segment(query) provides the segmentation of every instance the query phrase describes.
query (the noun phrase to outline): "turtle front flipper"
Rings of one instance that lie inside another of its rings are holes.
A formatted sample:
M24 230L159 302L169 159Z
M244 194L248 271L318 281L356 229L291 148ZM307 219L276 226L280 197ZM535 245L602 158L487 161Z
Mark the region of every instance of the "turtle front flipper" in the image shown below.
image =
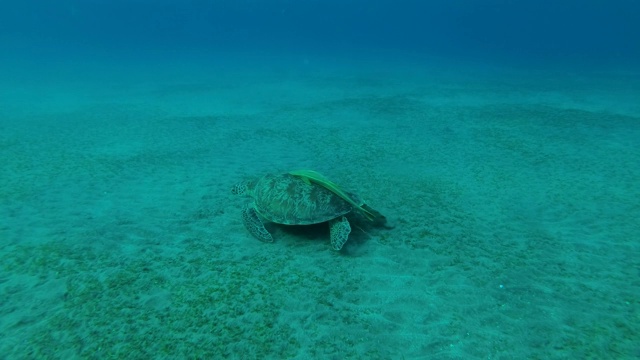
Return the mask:
M331 245L334 250L340 250L346 242L351 231L350 225L346 217L343 216L338 218L334 219L329 222L330 230Z
M246 205L242 211L242 219L245 226L250 233L255 237L261 241L266 242L273 242L273 237L266 229L256 210L250 205Z

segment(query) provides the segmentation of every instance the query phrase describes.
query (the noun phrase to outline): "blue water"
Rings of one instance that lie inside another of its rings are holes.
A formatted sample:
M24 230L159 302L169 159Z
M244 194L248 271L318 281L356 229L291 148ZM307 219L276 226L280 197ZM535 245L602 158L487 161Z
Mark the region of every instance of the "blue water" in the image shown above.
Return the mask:
M511 61L532 65L558 61L590 65L602 64L613 66L637 64L640 55L638 15L640 11L635 1L562 1L551 4L536 2L485 1L481 2L449 1L348 1L196 1L176 2L120 1L67 1L60 3L30 1L2 4L1 23L4 56L30 59L36 56L70 58L77 55L93 57L111 56L122 61L139 56L160 61L166 56L194 53L211 55L229 51L306 54L319 54L342 57L359 52L373 53L382 58L394 58L412 54L446 57L451 59L498 62Z
M0 3L0 359L631 359L640 358L640 186L640 4L634 1L529 2L521 1L78 1L29 1ZM346 215L352 231L341 251L331 250L329 225L295 226L271 223L266 210L279 211L273 203L231 195L231 188L241 181L299 169L315 169L387 217L385 225L368 223L356 209ZM275 242L263 243L254 238L241 219L244 206L258 211Z

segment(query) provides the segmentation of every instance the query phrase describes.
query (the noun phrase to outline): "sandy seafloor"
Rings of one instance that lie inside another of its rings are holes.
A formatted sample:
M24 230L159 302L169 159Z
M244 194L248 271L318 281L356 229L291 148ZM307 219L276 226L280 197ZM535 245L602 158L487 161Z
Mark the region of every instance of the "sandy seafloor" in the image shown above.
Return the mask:
M341 66L303 61L278 66L272 58L258 67L193 65L112 69L60 67L56 76L15 75L0 88L0 359L561 359L631 359L640 357L640 100L639 73L532 71L479 68L364 63ZM247 199L232 196L229 189L240 180L270 172L313 168L360 195L388 217L392 229L355 229L341 253L330 250L326 227L274 228L274 244L257 242L243 227L239 213Z

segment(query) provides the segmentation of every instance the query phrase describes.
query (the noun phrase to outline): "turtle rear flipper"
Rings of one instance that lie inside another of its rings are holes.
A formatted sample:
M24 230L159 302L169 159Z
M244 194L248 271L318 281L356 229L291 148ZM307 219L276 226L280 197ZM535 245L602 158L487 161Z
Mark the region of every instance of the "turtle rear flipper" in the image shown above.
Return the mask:
M266 242L273 242L273 238L271 234L265 228L263 223L255 209L252 206L248 205L243 208L242 213L242 219L245 226L250 233L255 237L261 241Z
M343 216L329 221L330 231L331 245L334 250L340 250L348 239L351 229L350 225L346 217Z
M372 208L368 205L366 204L362 204L361 208L365 210L367 213L371 215L372 216L368 216L365 214L363 214L366 218L372 222L374 227L385 227L387 222L387 218L378 211Z

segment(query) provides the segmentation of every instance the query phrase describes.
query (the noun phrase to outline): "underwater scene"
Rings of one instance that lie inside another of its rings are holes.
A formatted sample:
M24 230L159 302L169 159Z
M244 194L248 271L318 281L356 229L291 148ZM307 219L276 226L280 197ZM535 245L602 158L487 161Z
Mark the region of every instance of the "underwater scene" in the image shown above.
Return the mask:
M127 0L26 0L0 3L0 359L640 359L640 37L640 3L628 0L601 1L343 0Z

